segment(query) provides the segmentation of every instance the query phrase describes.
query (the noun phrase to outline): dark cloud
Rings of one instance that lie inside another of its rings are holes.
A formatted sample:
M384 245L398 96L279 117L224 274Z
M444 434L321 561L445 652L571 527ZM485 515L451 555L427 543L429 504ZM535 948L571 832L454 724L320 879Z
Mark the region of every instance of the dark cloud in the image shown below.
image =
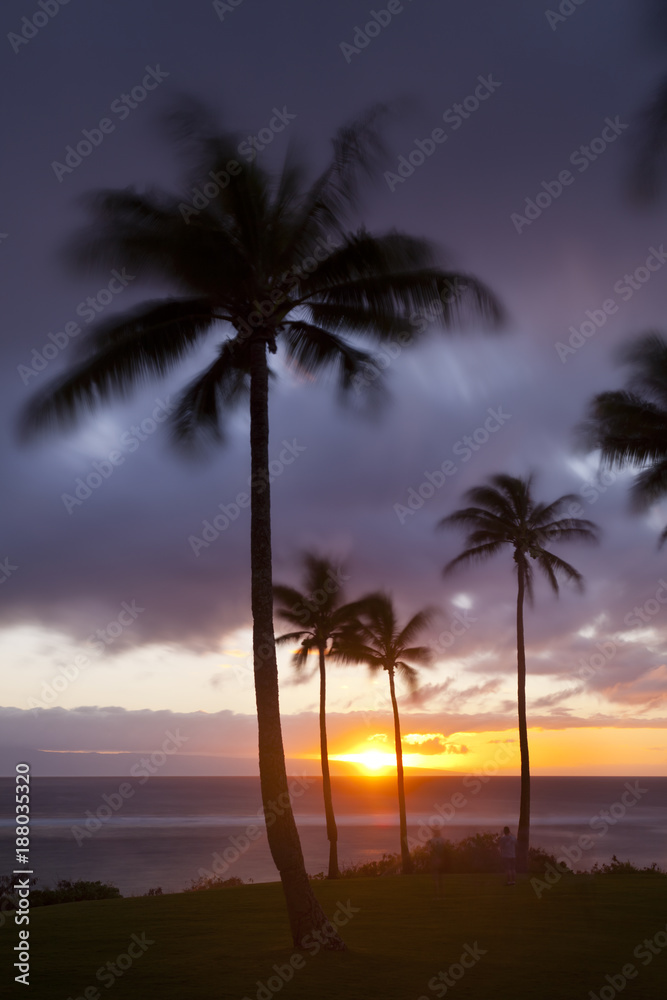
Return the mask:
M440 242L453 265L482 277L503 297L510 317L505 332L488 336L474 325L459 336L431 335L422 346L389 360L385 374L394 404L375 420L336 407L331 387L283 374L271 401L272 451L292 441L304 450L273 486L275 577L296 582L295 553L312 545L348 561L350 598L380 586L392 590L402 616L432 603L443 609L430 634L444 663L439 675L425 675L417 705L464 711L468 700L483 698L488 724L511 715L510 702L499 702L501 680L516 671L513 564L510 553L442 580L441 569L462 547L454 531L436 535L435 522L461 504L462 493L492 472L536 473L536 492L547 499L568 491L604 531L599 549L561 548L587 578L582 596L565 587L557 601L540 582L525 621L530 678L559 685L554 693L533 696L530 708L568 713L568 725L585 724L566 703L580 694L603 699L610 725L616 710L656 711L664 703L667 614L655 596L667 571L655 544L667 512L632 518L627 509L627 476L598 481L595 463L574 452L573 430L594 392L623 384L612 351L629 336L664 323L667 287L660 272L629 294L617 290L667 237L663 203L643 215L626 200L624 184L636 145L638 115L664 68L664 52L647 48L647 6L585 5L553 32L540 5L478 1L456 6L422 0L347 63L339 45L353 36L361 8L350 0L323 7L293 0L285 6L254 0L220 20L211 5L192 6L93 2L65 9L15 54L8 52L0 71L5 91L14 95L4 112L4 132L19 141L6 170L0 247L5 283L2 332L3 557L15 568L2 584L1 625L33 622L85 641L115 621L125 601L144 609L107 651L160 641L199 652L217 649L224 634L249 622L249 517L246 509L196 555L190 540L248 484L248 414L233 417L229 444L198 465L170 454L161 424L78 504L63 499L187 380L212 346L175 376L104 412L79 431L23 451L13 435L17 414L32 392L69 364L76 346L68 343L35 375L20 374L77 314L78 305L107 284L104 273L75 277L63 268L59 249L83 219L77 199L94 187L176 183L179 165L161 138L158 122L180 94L231 95L215 111L246 135L258 133L278 105L297 116L261 155L266 163L279 162L292 138L306 148L314 171L324 162L333 129L376 100L405 99L388 131L393 166L443 122L442 115L490 74L501 86L426 161L392 191L383 176L364 202L360 219L376 230L397 226ZM155 64L169 74L77 167L58 180L52 166ZM608 117L629 125L607 149L519 234L511 218L570 165L570 153L598 136ZM612 297L619 308L588 338L575 332ZM449 459L457 471L418 505L420 488ZM157 291L129 284L108 308L121 310ZM20 26L24 6L13 0L2 10L7 33ZM89 722L74 713L71 723L87 734ZM465 614L455 599L463 592L471 602Z

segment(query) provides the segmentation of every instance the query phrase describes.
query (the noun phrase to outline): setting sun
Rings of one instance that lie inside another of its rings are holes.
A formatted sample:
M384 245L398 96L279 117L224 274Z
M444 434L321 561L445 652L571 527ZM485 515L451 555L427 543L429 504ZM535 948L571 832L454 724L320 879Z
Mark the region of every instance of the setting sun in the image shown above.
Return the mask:
M375 773L384 768L396 766L396 758L395 753L391 753L378 751L369 751L361 753L331 756L331 760L336 760L359 764L365 768L371 773Z

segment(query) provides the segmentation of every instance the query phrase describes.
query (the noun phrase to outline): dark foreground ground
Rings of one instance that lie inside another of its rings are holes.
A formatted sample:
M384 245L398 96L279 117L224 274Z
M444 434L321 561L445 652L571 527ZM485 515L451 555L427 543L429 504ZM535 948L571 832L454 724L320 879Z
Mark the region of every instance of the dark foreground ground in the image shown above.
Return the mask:
M655 1000L667 995L667 877L586 875L563 877L539 897L527 879L507 888L497 876L458 875L446 877L444 897L437 900L431 878L424 876L358 879L313 883L331 919L335 914L349 950L339 955L320 948L316 941L299 953L291 947L280 884L266 883L205 892L76 903L32 909L30 917L30 987L14 982L18 928L8 913L0 930L0 994L38 1000L156 998L163 1000L268 1000L272 998L414 1000L444 996L485 1000L563 1000L622 997Z

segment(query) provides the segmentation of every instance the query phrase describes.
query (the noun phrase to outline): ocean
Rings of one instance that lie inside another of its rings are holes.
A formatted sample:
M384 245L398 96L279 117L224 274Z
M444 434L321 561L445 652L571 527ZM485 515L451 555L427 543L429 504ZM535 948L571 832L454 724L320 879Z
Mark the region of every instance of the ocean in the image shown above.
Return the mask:
M117 885L124 895L142 894L158 886L165 892L181 891L205 871L227 864L223 874L257 882L278 879L258 813L261 807L258 777L202 777L96 778L32 778L30 864L42 887L61 879L102 880ZM615 854L622 860L667 867L667 777L534 777L532 781L531 843L557 854L587 834L591 843L576 866L585 870ZM477 832L497 832L507 823L516 832L519 790L518 777L407 776L406 787L409 833L415 839L428 836L424 824L443 822L443 835L454 841ZM399 850L396 778L384 777L336 777L332 779L341 865L371 860ZM290 778L295 813L309 875L327 870L328 853L320 777ZM14 869L13 778L0 778L0 876Z

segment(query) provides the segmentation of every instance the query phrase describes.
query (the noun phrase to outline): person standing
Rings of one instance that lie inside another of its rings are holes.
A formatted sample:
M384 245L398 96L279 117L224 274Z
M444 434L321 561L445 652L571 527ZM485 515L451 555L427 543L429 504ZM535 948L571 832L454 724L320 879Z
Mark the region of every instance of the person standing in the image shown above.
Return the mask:
M499 851L504 864L507 879L506 885L516 885L516 838L511 834L508 826L504 826L502 835L499 840Z
M443 877L446 866L446 848L445 843L441 835L441 831L439 826L433 825L431 829L431 838L429 842L431 869L434 877L436 892L436 897L441 897L443 893Z

